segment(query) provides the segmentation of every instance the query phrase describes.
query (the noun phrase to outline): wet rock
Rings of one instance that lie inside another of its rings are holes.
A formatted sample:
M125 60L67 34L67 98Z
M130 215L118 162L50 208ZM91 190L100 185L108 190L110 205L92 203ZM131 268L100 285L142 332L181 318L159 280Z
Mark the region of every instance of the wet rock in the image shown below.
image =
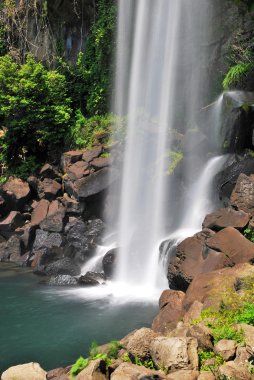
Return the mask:
M230 199L232 206L236 207L239 210L241 210L254 216L254 175L252 175L248 176L244 174L240 174L240 176L238 177L236 185Z
M0 261L7 262L13 262L22 265L23 263L22 257L23 251L22 243L20 237L16 235L14 235L10 237L10 239L6 242L4 242L0 244Z
M106 366L104 361L99 359L98 359L90 362L88 366L77 375L76 380L105 380L107 379L106 374Z
M21 213L17 211L11 211L7 217L0 222L0 231L1 235L8 239L13 233L17 228L23 226L25 221Z
M84 286L95 286L103 284L105 281L105 277L102 273L92 272L88 271L86 274L81 276L78 280L78 284Z
M178 321L182 316L183 315L183 311L182 306L185 295L184 293L180 291L170 290L169 291L167 295L167 304L160 311L153 321L152 325L152 329L157 332L165 332L167 329L167 327Z
M166 379L166 375L162 373L164 372L158 371L154 371L141 366L139 366L129 363L124 363L117 367L117 368L113 373L111 376L111 380L142 380L140 379L147 380L155 379L159 380L162 379Z
M128 343L126 347L127 351L134 357L137 357L143 360L148 360L150 357L151 359L150 348L152 340L156 338L157 334L152 330L148 328L142 328L138 330L134 332L134 333L129 339Z
M38 250L42 248L46 248L61 247L63 243L63 236L58 233L49 233L49 232L38 229L36 232L36 236L35 241L33 247L34 250Z
M46 380L46 371L43 370L38 363L27 363L29 364L24 364L11 367L4 372L1 377L2 380L15 380L13 379L22 380Z
M95 170L99 170L108 166L111 164L111 159L108 157L98 157L100 158L96 158L90 162L90 164Z
M246 367L237 365L237 364L232 361L226 363L220 367L219 366L218 375L227 379L247 380L251 380L252 378L252 376Z
M215 234L213 231L206 229L201 232L196 234L192 237L186 239L180 243L177 247L175 256L171 258L168 269L168 273L169 287L172 289L186 291L193 278L199 273L211 270L211 267L216 267L217 261L219 258L217 254L215 255L207 249L205 243L207 239ZM212 260L214 262L212 265Z
M204 227L202 228L208 228L213 230L218 231L227 227L233 227L240 230L244 228L248 225L250 219L250 215L242 211L237 211L230 208L222 208L206 216L202 226Z
M45 178L49 178L54 180L61 177L60 173L51 165L47 163L41 168L41 169L39 173L40 177Z
M151 355L154 362L158 368L168 368L169 371L174 371L183 369L186 370L198 370L198 361L197 346L198 348L197 340L193 338L176 338L156 337L151 343Z
M44 272L45 270L46 275L51 276L64 275L77 276L80 274L81 270L79 266L74 263L71 259L67 258L63 258L59 260L52 263L51 263L45 267Z
M59 201L55 200L56 201L51 202L49 206L47 215L45 219L40 223L40 228L46 231L55 232L59 232L63 231L64 226L65 222L65 209L64 207Z
M47 178L46 177L43 181L39 181L37 189L39 198L41 199L44 198L50 201L54 200L60 193L62 188L61 184L54 180Z
M34 225L39 225L46 217L47 216L50 203L49 201L45 199L41 199L37 204L34 209L31 215L31 224Z
M88 163L99 156L102 152L102 146L100 145L98 145L89 150L84 151L82 158L84 161Z
M66 170L68 177L71 181L75 181L80 179L87 175L88 163L87 163L83 161L79 161L74 164L70 165ZM88 172L89 174L89 171Z
M77 285L78 282L76 278L72 276L68 275L57 275L59 276L52 277L50 278L49 285L54 286L70 286Z
M2 196L5 200L8 205L8 208L13 211L22 211L23 208L26 202L29 200L31 193L28 183L18 178L16 178L10 177L6 183L1 187L1 192Z
M103 258L102 264L103 266L103 270L107 278L112 278L114 274L115 266L116 268L117 253L117 249L115 248L113 249L112 249L108 252L106 254Z
M235 357L236 353L236 349L237 345L235 341L223 339L216 343L214 347L214 351L216 354L221 356L226 361L233 360Z
M91 219L93 220L89 220L85 223L86 227L86 232L85 234L87 238L88 238L90 243L97 242L104 232L105 226L104 222L100 219Z

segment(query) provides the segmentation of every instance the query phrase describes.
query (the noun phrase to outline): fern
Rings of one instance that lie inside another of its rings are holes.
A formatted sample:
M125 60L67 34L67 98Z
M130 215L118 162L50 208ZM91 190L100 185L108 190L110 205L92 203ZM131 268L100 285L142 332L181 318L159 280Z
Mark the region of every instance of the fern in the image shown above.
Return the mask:
M238 84L249 72L254 66L253 63L239 63L232 67L231 67L223 81L223 86L224 90L228 90L231 87Z

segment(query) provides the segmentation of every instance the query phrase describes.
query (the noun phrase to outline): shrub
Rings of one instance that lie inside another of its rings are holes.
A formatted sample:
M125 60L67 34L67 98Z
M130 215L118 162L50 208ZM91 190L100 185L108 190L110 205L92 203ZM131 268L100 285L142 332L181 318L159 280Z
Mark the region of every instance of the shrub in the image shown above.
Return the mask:
M80 357L75 363L72 367L70 373L71 373L71 377L74 379L81 371L87 367L89 363L89 359L85 359L82 357Z
M212 371L216 370L222 365L224 361L222 357L220 355L216 355L213 351L204 351L200 350L199 352L198 350L199 364L200 370L201 372L206 371ZM206 360L207 361L211 359L213 359L213 364L206 364Z
M37 63L31 55L27 56L26 63L21 66L14 62L10 56L7 55L0 58L0 118L6 130L1 142L5 145L4 157L10 167L15 167L19 166L25 157L35 156L39 159L51 154L58 150L63 148L65 140L69 133L69 129L71 116L70 99L66 96L66 84L65 77L55 71L48 71L41 63Z
M246 229L245 229L243 234L244 234L245 237L249 240L254 243L254 231L252 229L248 228Z

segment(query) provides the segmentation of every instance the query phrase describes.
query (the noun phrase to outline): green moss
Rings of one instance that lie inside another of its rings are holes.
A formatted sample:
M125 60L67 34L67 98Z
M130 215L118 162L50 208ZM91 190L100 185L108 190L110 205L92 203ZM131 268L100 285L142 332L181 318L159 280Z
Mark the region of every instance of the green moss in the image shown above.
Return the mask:
M227 90L239 84L245 76L249 73L252 68L253 70L254 64L252 63L239 63L230 68L230 69L225 77L223 81L223 90Z
M173 150L168 152L168 156L170 161L167 172L168 175L171 175L175 170L179 164L182 160L184 156L182 152L180 151L173 151Z

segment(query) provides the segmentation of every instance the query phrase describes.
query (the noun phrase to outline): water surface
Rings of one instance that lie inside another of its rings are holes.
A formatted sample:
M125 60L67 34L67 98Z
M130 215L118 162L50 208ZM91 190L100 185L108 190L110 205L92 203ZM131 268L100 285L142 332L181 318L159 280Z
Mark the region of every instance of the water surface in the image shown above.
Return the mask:
M71 364L81 355L87 355L91 342L95 341L100 344L121 338L132 330L144 326L149 326L158 309L157 303L149 300L136 302L125 299L115 299L109 294L105 294L101 298L97 289L95 298L91 297L93 292L90 288L86 299L86 291L79 288L71 289L59 287L50 287L46 285L44 279L36 276L27 269L22 269L0 263L0 373L10 366L33 361L39 362L44 369L48 370L54 368Z

